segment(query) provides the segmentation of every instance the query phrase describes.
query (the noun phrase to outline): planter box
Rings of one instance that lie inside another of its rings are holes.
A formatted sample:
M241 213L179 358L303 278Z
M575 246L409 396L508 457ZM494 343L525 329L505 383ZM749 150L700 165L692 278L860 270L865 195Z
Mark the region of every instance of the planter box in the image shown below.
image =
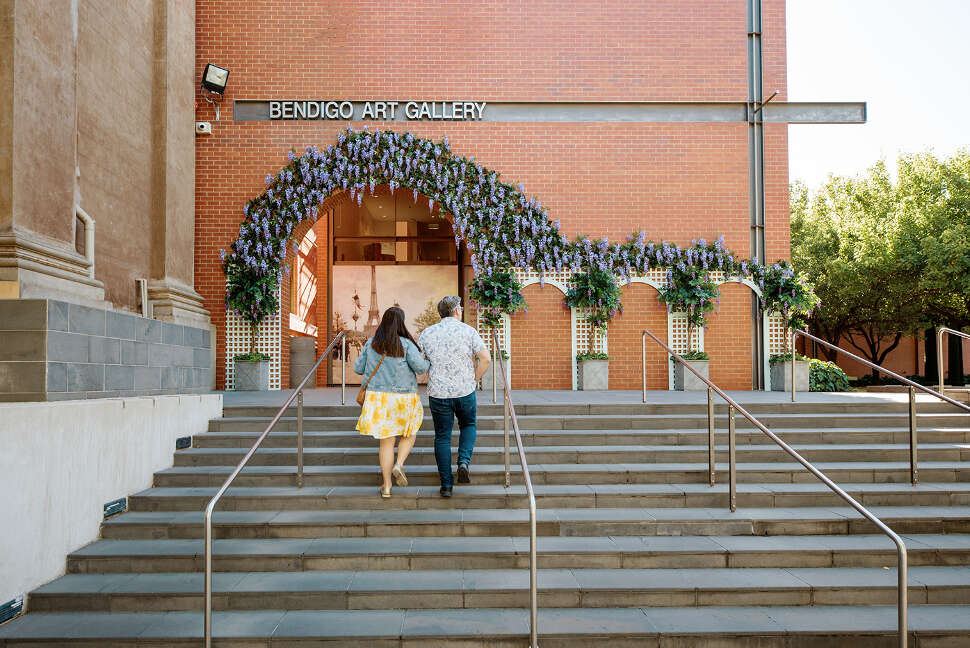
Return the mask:
M497 362L494 358L488 368L483 375L480 382L481 390L485 392L491 392L492 388L492 380L493 370L497 371L496 380L497 390L500 392L504 391L504 385L501 373L497 366ZM504 364L506 372L506 376L511 384L511 359L509 358L504 360Z
M671 360L674 364L673 368L674 382L674 389L680 391L706 391L709 387L693 373L684 367L682 363ZM686 362L704 377L709 379L709 366L710 360L687 360Z
M294 389L307 374L316 361L316 338L290 336L290 387ZM313 374L305 387L312 388L316 387L316 375Z
M773 391L791 391L791 362L780 362L770 366L771 386ZM810 370L810 363L803 361L797 361L795 367L795 379L796 391L808 392L810 388L809 376Z
M269 391L269 367L270 361L266 360L253 362L234 360L233 389L237 391Z
M578 362L578 377L577 384L579 390L588 391L609 390L609 360L583 360Z

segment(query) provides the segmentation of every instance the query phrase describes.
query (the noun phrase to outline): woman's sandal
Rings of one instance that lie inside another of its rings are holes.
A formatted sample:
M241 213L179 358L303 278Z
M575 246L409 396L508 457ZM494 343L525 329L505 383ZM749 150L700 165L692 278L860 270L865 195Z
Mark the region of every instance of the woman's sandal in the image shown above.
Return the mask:
M392 470L392 474L398 486L404 487L408 486L408 481L403 469L400 465L394 465Z
M383 486L380 489L380 494L381 498L386 499L390 499L391 497L391 487L389 487L385 490Z

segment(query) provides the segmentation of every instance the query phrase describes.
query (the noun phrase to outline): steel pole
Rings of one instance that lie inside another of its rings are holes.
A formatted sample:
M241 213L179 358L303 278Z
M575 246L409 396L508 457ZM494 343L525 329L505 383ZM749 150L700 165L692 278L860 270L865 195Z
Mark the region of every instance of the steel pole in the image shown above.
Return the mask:
M936 333L937 337L937 359L939 383L939 391L942 395L944 391L944 382L943 359L942 343L943 337L943 332L942 328L938 328Z
M898 622L897 631L899 648L907 648L908 642L908 552L897 535L893 538L897 545L897 568L898 572L897 591Z
M910 436L909 440L910 448L910 461L911 483L915 486L918 482L918 468L917 445L916 403L915 387L909 386L909 428Z
M646 371L646 334L642 332L641 339L641 350L642 372L642 402L646 404L647 396Z
M712 388L708 387L707 391L708 399L708 405L707 409L708 419L708 438L709 478L710 486L714 486L716 481L715 458L715 432L714 409L714 397Z
M205 575L204 640L205 648L211 648L212 644L212 528L211 524L212 512L212 503L210 503L205 512L204 536L205 550Z
M493 404L497 404L497 375L495 363L497 359L496 357L499 353L498 348L497 334L495 329L492 329L492 350L493 348L492 364L491 368L492 372Z
M729 500L731 512L735 512L737 503L736 490L736 454L735 431L735 414L734 407L729 405L728 429L729 437Z
M297 485L301 490L303 486L304 468L304 448L303 431L304 427L303 422L303 392L301 389L297 395L297 437Z
M530 602L531 606L530 615L530 648L538 648L537 627L537 611L538 607L537 596L537 539L536 506L534 496L530 497Z
M510 397L506 394L504 401L504 448L505 470L505 487L509 488L511 484L510 449L510 425L509 406Z
M795 360L796 362L795 347L795 339L797 334L793 331L789 340L790 344L791 362L791 401L796 403L796 388L795 377L796 367Z
M346 360L347 356L346 337L345 335L341 340L342 347L341 352L342 363L341 364L341 405L345 405L346 387Z

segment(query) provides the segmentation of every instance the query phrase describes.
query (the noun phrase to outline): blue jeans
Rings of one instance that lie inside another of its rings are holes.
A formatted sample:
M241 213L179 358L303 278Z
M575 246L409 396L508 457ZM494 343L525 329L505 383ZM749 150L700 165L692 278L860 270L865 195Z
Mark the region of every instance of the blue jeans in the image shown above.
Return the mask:
M436 461L442 487L453 487L453 478L451 460L451 446L453 423L457 416L460 430L458 452L458 464L470 464L476 438L476 415L477 405L476 394L473 390L470 394L459 398L444 398L428 397L435 430L435 440L434 445Z

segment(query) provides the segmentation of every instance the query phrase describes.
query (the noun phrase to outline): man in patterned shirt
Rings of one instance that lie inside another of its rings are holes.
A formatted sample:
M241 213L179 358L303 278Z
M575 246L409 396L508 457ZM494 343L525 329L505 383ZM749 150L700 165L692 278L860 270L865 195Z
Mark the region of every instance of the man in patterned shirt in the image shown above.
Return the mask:
M476 385L490 364L485 344L476 329L461 322L462 308L459 296L447 296L436 305L442 321L423 330L419 338L419 345L430 363L428 390L431 411L435 429L435 455L441 483L440 492L442 497L451 497L454 482L451 466L451 439L454 420L457 416L460 429L458 453L458 483L470 483L469 468L476 438ZM477 371L474 361L478 358Z

